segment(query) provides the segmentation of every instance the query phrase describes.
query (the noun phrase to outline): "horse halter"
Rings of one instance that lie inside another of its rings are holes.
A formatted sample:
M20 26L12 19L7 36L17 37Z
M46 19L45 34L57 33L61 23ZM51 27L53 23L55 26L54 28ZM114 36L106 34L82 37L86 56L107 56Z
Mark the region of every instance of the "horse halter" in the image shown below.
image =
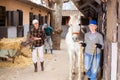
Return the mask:
M73 32L72 34L72 38L74 42L78 42L80 40L78 38L79 32Z
M72 32L72 36L74 34L79 34L79 32Z

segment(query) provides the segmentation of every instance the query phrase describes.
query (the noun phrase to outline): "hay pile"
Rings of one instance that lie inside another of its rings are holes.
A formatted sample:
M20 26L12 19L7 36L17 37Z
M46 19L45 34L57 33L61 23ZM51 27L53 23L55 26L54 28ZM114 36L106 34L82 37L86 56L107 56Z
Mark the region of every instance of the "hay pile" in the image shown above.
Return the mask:
M21 41L24 41L26 39L24 38L16 38L12 39L2 38L4 39L0 40L0 49L7 49L7 50L11 49L15 49L20 50L21 53L25 55L26 56L20 55L21 56L16 56L15 61L16 62L12 63L12 59L10 58L6 61L4 61L0 60L0 67L25 67L25 66L33 64L32 60L31 57L32 59L31 55L31 51L29 46L25 47L23 47L20 49L21 44L20 46ZM48 60L52 60L53 58L53 56L49 53L45 55L45 58Z
M16 62L12 63L11 59L9 59L6 61L0 61L0 67L25 67L32 64L33 63L31 58L27 58L23 56L19 55L21 56L16 57L15 61Z
M20 49L20 45L21 41L25 38L16 38L12 39L2 38L4 39L0 40L0 49Z
M16 38L12 39L2 38L4 39L0 40L0 49L6 49L7 50L12 49L16 49L26 56L27 57L25 57L21 55L16 57L14 65L11 61L11 59L10 59L7 61L6 62L0 61L0 67L21 67L26 65L30 65L32 63L31 56L31 51L29 47L30 46L24 47L20 49L21 45L20 45L22 40L23 42L25 38Z
M29 55L31 52L29 48L29 46L25 47L22 47L21 49L21 42L25 40L25 38L15 38L11 39L3 38L4 39L0 40L0 49L7 49L5 50L13 49L17 50L21 52L26 55L31 56Z
M25 46L27 47L23 47L21 50L22 54L27 57L31 57L31 51L30 46Z

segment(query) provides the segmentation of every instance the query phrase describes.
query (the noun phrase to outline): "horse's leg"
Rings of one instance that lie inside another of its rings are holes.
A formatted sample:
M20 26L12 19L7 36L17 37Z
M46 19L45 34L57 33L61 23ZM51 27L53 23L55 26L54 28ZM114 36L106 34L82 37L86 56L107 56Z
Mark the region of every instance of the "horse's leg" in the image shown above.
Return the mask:
M72 54L72 74L74 74L75 75L77 71L76 70L77 65L76 67L76 65L77 61L75 56L76 56L74 52Z
M74 71L76 75L78 72L78 63L77 54L75 52L74 57Z
M78 80L81 80L81 75L80 62L81 62L80 59L80 50L79 52L78 50L77 54L76 58L77 56L77 61L78 73Z
M71 50L69 50L69 80L72 80L72 75L73 63L73 54Z

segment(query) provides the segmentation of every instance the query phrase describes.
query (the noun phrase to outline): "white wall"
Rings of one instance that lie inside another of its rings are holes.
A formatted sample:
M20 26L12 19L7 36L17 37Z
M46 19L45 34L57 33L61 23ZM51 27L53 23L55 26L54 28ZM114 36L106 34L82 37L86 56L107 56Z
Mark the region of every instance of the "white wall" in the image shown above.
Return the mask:
M8 26L8 38L16 38L17 36L17 29L15 28L18 28L14 26L10 26L9 28Z

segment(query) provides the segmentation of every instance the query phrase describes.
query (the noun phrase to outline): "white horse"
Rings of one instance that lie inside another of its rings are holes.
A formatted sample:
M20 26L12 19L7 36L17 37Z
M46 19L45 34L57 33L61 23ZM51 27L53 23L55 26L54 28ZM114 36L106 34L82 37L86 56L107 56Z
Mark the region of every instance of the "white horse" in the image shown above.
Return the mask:
M81 59L80 59L82 52L80 44L78 44L79 39L80 35L79 36L80 29L79 22L80 24L80 19L78 18L81 18L77 15L72 15L74 16L71 16L69 23L70 26L68 32L66 36L66 39L65 40L68 48L69 58L70 65L69 70L69 80L74 80L72 78L74 73L75 75L77 72L78 78L77 76L77 80L81 80L81 69L80 64L81 60L80 62Z

